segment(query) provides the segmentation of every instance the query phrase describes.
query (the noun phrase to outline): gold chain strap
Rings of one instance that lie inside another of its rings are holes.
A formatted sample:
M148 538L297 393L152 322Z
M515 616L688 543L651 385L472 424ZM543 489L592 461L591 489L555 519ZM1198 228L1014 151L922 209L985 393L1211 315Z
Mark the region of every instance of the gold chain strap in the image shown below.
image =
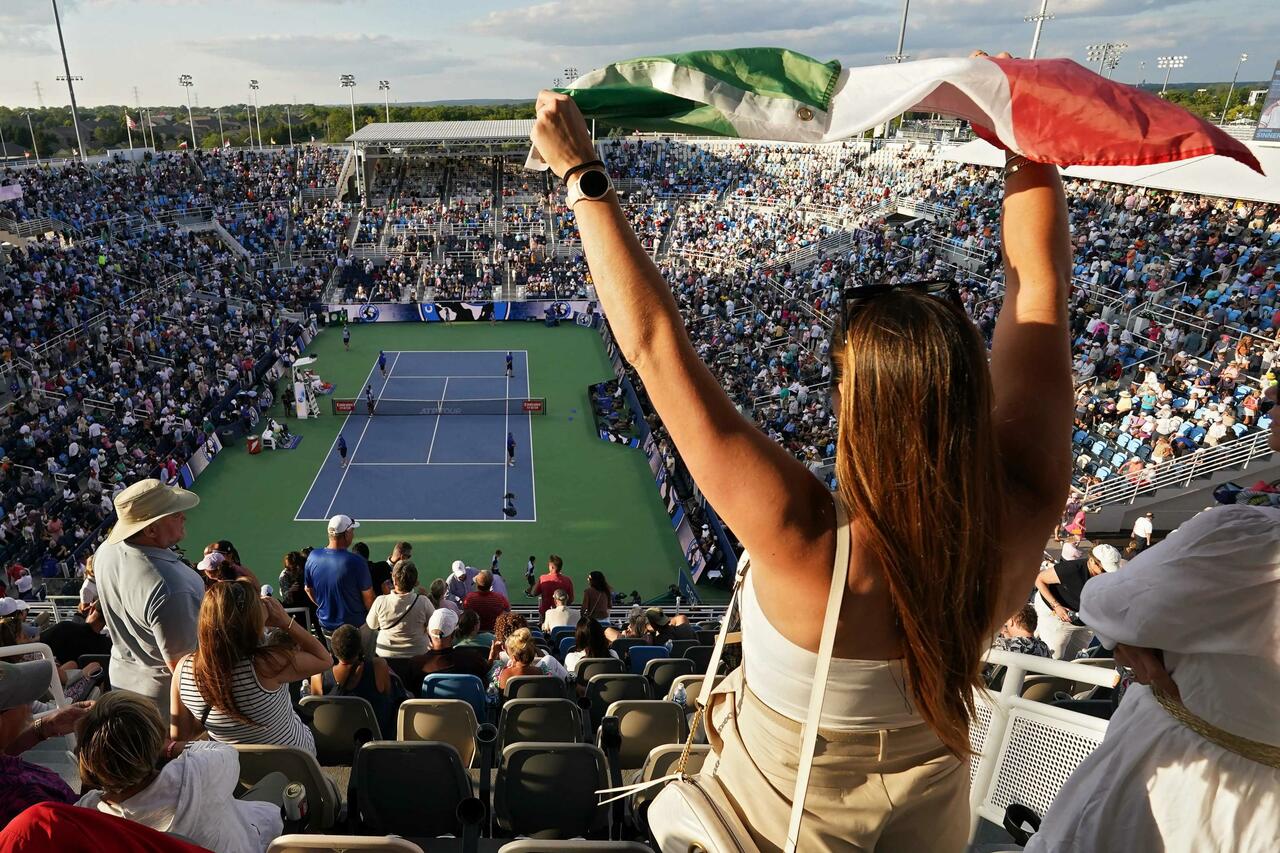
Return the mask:
M696 732L703 718L705 709L699 704L690 727L690 731L680 756L675 767L675 773L682 775L685 773L686 765L695 741Z
M1226 731L1205 720L1192 712L1183 705L1152 686L1152 694L1159 703L1171 716L1206 740L1226 750L1249 760L1274 768L1280 769L1280 746L1255 741Z

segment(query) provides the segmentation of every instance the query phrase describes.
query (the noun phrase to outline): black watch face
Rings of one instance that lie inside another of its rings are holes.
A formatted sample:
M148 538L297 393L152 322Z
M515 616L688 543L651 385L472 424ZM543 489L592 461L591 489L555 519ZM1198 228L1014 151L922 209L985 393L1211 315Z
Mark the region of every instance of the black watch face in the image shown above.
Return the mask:
M600 198L607 192L609 184L607 176L603 173L598 171L585 171L579 179L579 187L582 194L589 198Z

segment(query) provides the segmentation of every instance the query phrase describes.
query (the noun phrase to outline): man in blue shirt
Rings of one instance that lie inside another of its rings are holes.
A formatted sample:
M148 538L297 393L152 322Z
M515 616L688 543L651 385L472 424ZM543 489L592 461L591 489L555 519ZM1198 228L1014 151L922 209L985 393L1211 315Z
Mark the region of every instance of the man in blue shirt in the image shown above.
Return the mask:
M384 379L387 377L387 358L384 351L379 352L378 364L381 374Z
M513 356L512 352L508 352L505 357L505 374L506 378L513 378Z
M509 432L507 438L507 444L508 466L514 466L516 459L516 444L513 433Z
M339 514L332 517L328 523L328 547L311 551L305 564L304 579L306 593L317 606L317 617L326 638L341 625L352 625L358 628L365 624L366 615L375 598L369 565L363 558L349 550L359 523L347 516Z

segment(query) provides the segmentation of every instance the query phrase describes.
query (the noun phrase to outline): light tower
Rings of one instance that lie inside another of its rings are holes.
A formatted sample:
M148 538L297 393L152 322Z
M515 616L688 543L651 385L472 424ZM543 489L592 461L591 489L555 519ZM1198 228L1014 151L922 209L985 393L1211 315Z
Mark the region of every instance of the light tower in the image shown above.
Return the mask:
M258 148L262 151L263 145L260 122L260 114L258 106L258 97L259 81L252 78L249 82L249 86L251 90L254 105L255 123L257 128L258 142ZM251 128L251 137L252 135L252 126Z
M1221 121L1225 124L1227 120L1227 114L1240 68L1243 62L1248 60L1248 53L1241 53L1237 64L1224 106Z
M1040 40L1043 25L1045 21L1054 19L1054 14L1047 12L1048 0L1041 0L1040 10L1038 14L1024 17L1024 22L1033 22L1036 24L1033 36L1033 40L1028 57L1033 60L1036 57Z
M1105 42L1087 46L1086 50L1087 62L1099 62L1099 73L1108 78L1117 66L1123 53L1129 46L1125 43L1117 43Z
M1181 69L1185 64L1188 57L1185 55L1173 55L1171 56L1162 56L1157 58L1157 67L1167 70L1160 94L1162 98L1165 94L1172 69Z
M389 113L389 92L392 85L386 80L379 80L379 90L384 92L385 119L388 124L390 122Z
M186 90L188 112L192 146L193 152L198 146L196 139L192 109L191 104L191 88L193 84L192 76L188 74L181 74L178 83Z
M349 88L351 111L352 133L354 135L356 131L356 126L354 106L354 88L357 84L353 74L343 74L340 78L340 85L344 88Z

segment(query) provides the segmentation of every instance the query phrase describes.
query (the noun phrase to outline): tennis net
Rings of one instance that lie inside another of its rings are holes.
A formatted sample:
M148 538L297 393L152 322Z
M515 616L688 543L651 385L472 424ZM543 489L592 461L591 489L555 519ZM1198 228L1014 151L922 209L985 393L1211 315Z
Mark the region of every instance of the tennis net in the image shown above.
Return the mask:
M373 416L495 415L522 414L544 415L546 411L546 398L503 398L440 400L419 400L394 398L375 401ZM332 403L333 415L370 415L368 402L365 398L333 398Z

